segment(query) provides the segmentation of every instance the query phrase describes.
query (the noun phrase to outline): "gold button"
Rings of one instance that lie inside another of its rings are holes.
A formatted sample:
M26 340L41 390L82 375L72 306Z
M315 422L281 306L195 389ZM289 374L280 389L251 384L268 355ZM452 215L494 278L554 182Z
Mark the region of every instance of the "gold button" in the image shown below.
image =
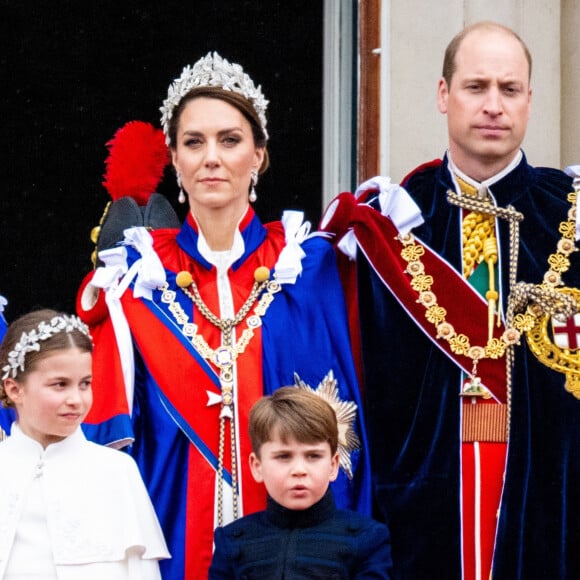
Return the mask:
M193 281L192 276L189 272L185 271L182 271L177 274L176 279L176 284L181 288L185 288L190 287Z
M263 266L257 267L254 273L254 278L256 282L260 283L265 281L269 279L270 275L270 271L267 267Z

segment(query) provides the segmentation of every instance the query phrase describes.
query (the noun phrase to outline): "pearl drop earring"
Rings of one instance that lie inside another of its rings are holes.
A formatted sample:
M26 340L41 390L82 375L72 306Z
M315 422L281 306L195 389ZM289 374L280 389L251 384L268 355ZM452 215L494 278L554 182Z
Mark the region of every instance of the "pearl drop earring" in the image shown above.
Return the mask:
M182 204L186 202L186 197L182 187L181 176L182 175L178 172L176 175L177 182L179 189L178 202Z
M257 169L252 169L251 174L251 189L249 195L249 201L253 203L257 200L257 195L255 189L256 184L257 186L258 178L258 173Z

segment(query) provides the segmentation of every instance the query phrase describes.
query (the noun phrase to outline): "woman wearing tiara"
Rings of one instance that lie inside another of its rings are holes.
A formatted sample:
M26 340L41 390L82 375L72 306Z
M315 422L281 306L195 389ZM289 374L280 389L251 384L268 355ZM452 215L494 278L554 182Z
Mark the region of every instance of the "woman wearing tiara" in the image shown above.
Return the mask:
M98 253L102 266L88 276L79 293L78 312L89 323L96 343L94 378L95 405L84 426L91 439L119 447L130 442L130 452L138 462L164 530L173 559L162 562L163 579L206 578L211 556L214 527L265 508L265 495L250 475L248 459L251 450L247 432L249 409L256 400L282 385L300 382L309 386L335 406L341 428L341 473L333 487L338 506L368 512L370 501L368 464L364 455L365 441L357 379L352 358L345 306L331 245L322 237L310 235L300 212L285 212L281 222L262 224L251 207L259 174L268 168L266 117L267 100L241 67L211 53L189 68L172 84L161 109L163 132L177 176L181 200L189 204L189 214L181 227L146 228L157 200L150 199L145 210L134 213L145 227L125 228L123 244Z

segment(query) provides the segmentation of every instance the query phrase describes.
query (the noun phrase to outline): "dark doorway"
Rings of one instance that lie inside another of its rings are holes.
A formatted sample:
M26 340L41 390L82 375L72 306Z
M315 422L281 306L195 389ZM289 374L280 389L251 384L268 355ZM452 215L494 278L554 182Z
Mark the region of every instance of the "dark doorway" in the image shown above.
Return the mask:
M239 62L261 88L270 103L268 111L271 167L258 186L257 212L264 221L277 219L284 208L303 209L314 225L321 212L322 141L323 0L165 0L161 1L77 0L2 0L0 22L2 87L0 107L3 116L0 215L0 293L10 301L5 313L8 321L35 307L50 307L73 311L76 290L84 274L91 268L90 257L93 247L88 234L98 222L109 196L101 185L107 142L118 128L132 119L160 124L158 110L170 82L180 75L183 66L214 50L232 62ZM170 173L159 188L174 202L178 190Z

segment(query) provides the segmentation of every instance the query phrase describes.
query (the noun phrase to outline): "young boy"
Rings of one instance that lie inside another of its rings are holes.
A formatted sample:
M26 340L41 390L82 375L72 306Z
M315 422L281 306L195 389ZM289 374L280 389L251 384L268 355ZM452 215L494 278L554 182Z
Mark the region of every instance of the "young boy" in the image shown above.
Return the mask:
M294 578L378 578L388 579L391 568L390 535L386 526L358 513L336 508L329 485L337 477L339 465L337 418L333 408L314 392L298 387L281 387L273 395L262 398L251 408L249 428L253 451L250 456L250 467L255 480L264 483L268 494L267 510L245 517L215 531L215 550L209 573L209 579L228 578Z

